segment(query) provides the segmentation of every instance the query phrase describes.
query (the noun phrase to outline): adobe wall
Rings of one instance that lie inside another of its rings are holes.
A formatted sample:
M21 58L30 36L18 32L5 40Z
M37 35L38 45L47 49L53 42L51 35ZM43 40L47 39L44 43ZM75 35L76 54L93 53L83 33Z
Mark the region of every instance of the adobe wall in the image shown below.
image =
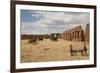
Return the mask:
M21 39L24 40L30 39L33 38L50 38L50 35L21 35Z
M88 42L89 42L89 41L90 33L89 35L90 31L90 27L89 26L91 25L87 24L86 26L85 37L85 41Z
M84 34L81 26L78 26L69 30L64 31L62 35L64 36L62 38L66 40L75 41L84 41Z
M32 38L33 35L21 35L21 39L23 40Z

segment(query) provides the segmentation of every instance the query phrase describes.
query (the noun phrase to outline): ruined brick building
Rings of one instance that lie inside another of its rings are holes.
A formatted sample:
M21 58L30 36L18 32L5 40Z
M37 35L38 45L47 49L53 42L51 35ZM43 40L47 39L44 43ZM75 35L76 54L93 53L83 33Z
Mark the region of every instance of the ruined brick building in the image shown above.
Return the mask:
M83 41L84 39L84 33L81 26L78 26L69 30L64 31L62 35L63 35L63 39L73 41Z
M80 26L75 27L69 30L64 31L62 34L62 38L66 40L73 41L84 41L84 40L89 42L89 24L86 25L85 34L84 33L82 27Z
M87 24L86 26L85 35L85 41L88 42L89 42L89 41L90 33L89 35L90 31L90 27L89 26L91 25Z

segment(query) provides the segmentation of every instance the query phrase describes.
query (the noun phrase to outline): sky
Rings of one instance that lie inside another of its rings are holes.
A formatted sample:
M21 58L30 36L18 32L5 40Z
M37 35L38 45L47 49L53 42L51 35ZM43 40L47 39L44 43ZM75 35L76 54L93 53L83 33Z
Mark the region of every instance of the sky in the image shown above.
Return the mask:
M21 34L46 34L57 33L61 33L65 31L66 30L68 30L77 26L80 26L81 25L83 30L85 30L86 26L87 23L88 25L89 21L89 13L77 12L68 12L52 11L41 11L37 10L39 11L35 10L21 10Z

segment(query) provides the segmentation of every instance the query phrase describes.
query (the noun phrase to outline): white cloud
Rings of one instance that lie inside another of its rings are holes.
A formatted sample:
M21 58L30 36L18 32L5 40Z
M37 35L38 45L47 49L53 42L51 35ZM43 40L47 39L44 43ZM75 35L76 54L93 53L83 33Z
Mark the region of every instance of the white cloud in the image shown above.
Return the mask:
M26 26L22 25L22 30L26 28L24 27Z
M36 33L34 34L39 33L37 34L42 33L59 32L64 32L62 31L70 29L76 26L80 26L78 25L83 24L85 28L85 24L88 23L89 19L88 20L89 14L87 13L71 13L67 12L69 13L65 12L67 13L63 12L54 12L40 11L31 11L31 14L33 12L32 16L36 16L37 17L41 16L40 19L35 22L30 22L32 23L28 22L29 23L25 22L25 24L23 21L22 25L25 25L21 27L25 29L21 30L25 33L25 32L30 33ZM25 27L26 25L26 29Z
M40 16L38 15L32 14L33 18L35 16L36 17Z

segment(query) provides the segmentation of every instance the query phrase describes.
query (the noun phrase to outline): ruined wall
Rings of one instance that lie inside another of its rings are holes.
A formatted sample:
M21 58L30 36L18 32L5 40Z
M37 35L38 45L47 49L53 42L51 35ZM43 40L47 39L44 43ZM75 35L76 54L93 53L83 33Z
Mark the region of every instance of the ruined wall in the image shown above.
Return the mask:
M86 26L85 35L85 41L88 42L89 42L89 41L90 33L89 35L90 31L90 27L89 26L91 25L87 24Z
M46 38L44 39L50 38L50 35L21 35L21 39L24 40L34 38Z
M33 35L21 35L21 39L23 40L32 38Z
M69 30L64 31L62 35L64 36L62 38L66 40L75 41L84 41L84 33L81 26L78 26Z

